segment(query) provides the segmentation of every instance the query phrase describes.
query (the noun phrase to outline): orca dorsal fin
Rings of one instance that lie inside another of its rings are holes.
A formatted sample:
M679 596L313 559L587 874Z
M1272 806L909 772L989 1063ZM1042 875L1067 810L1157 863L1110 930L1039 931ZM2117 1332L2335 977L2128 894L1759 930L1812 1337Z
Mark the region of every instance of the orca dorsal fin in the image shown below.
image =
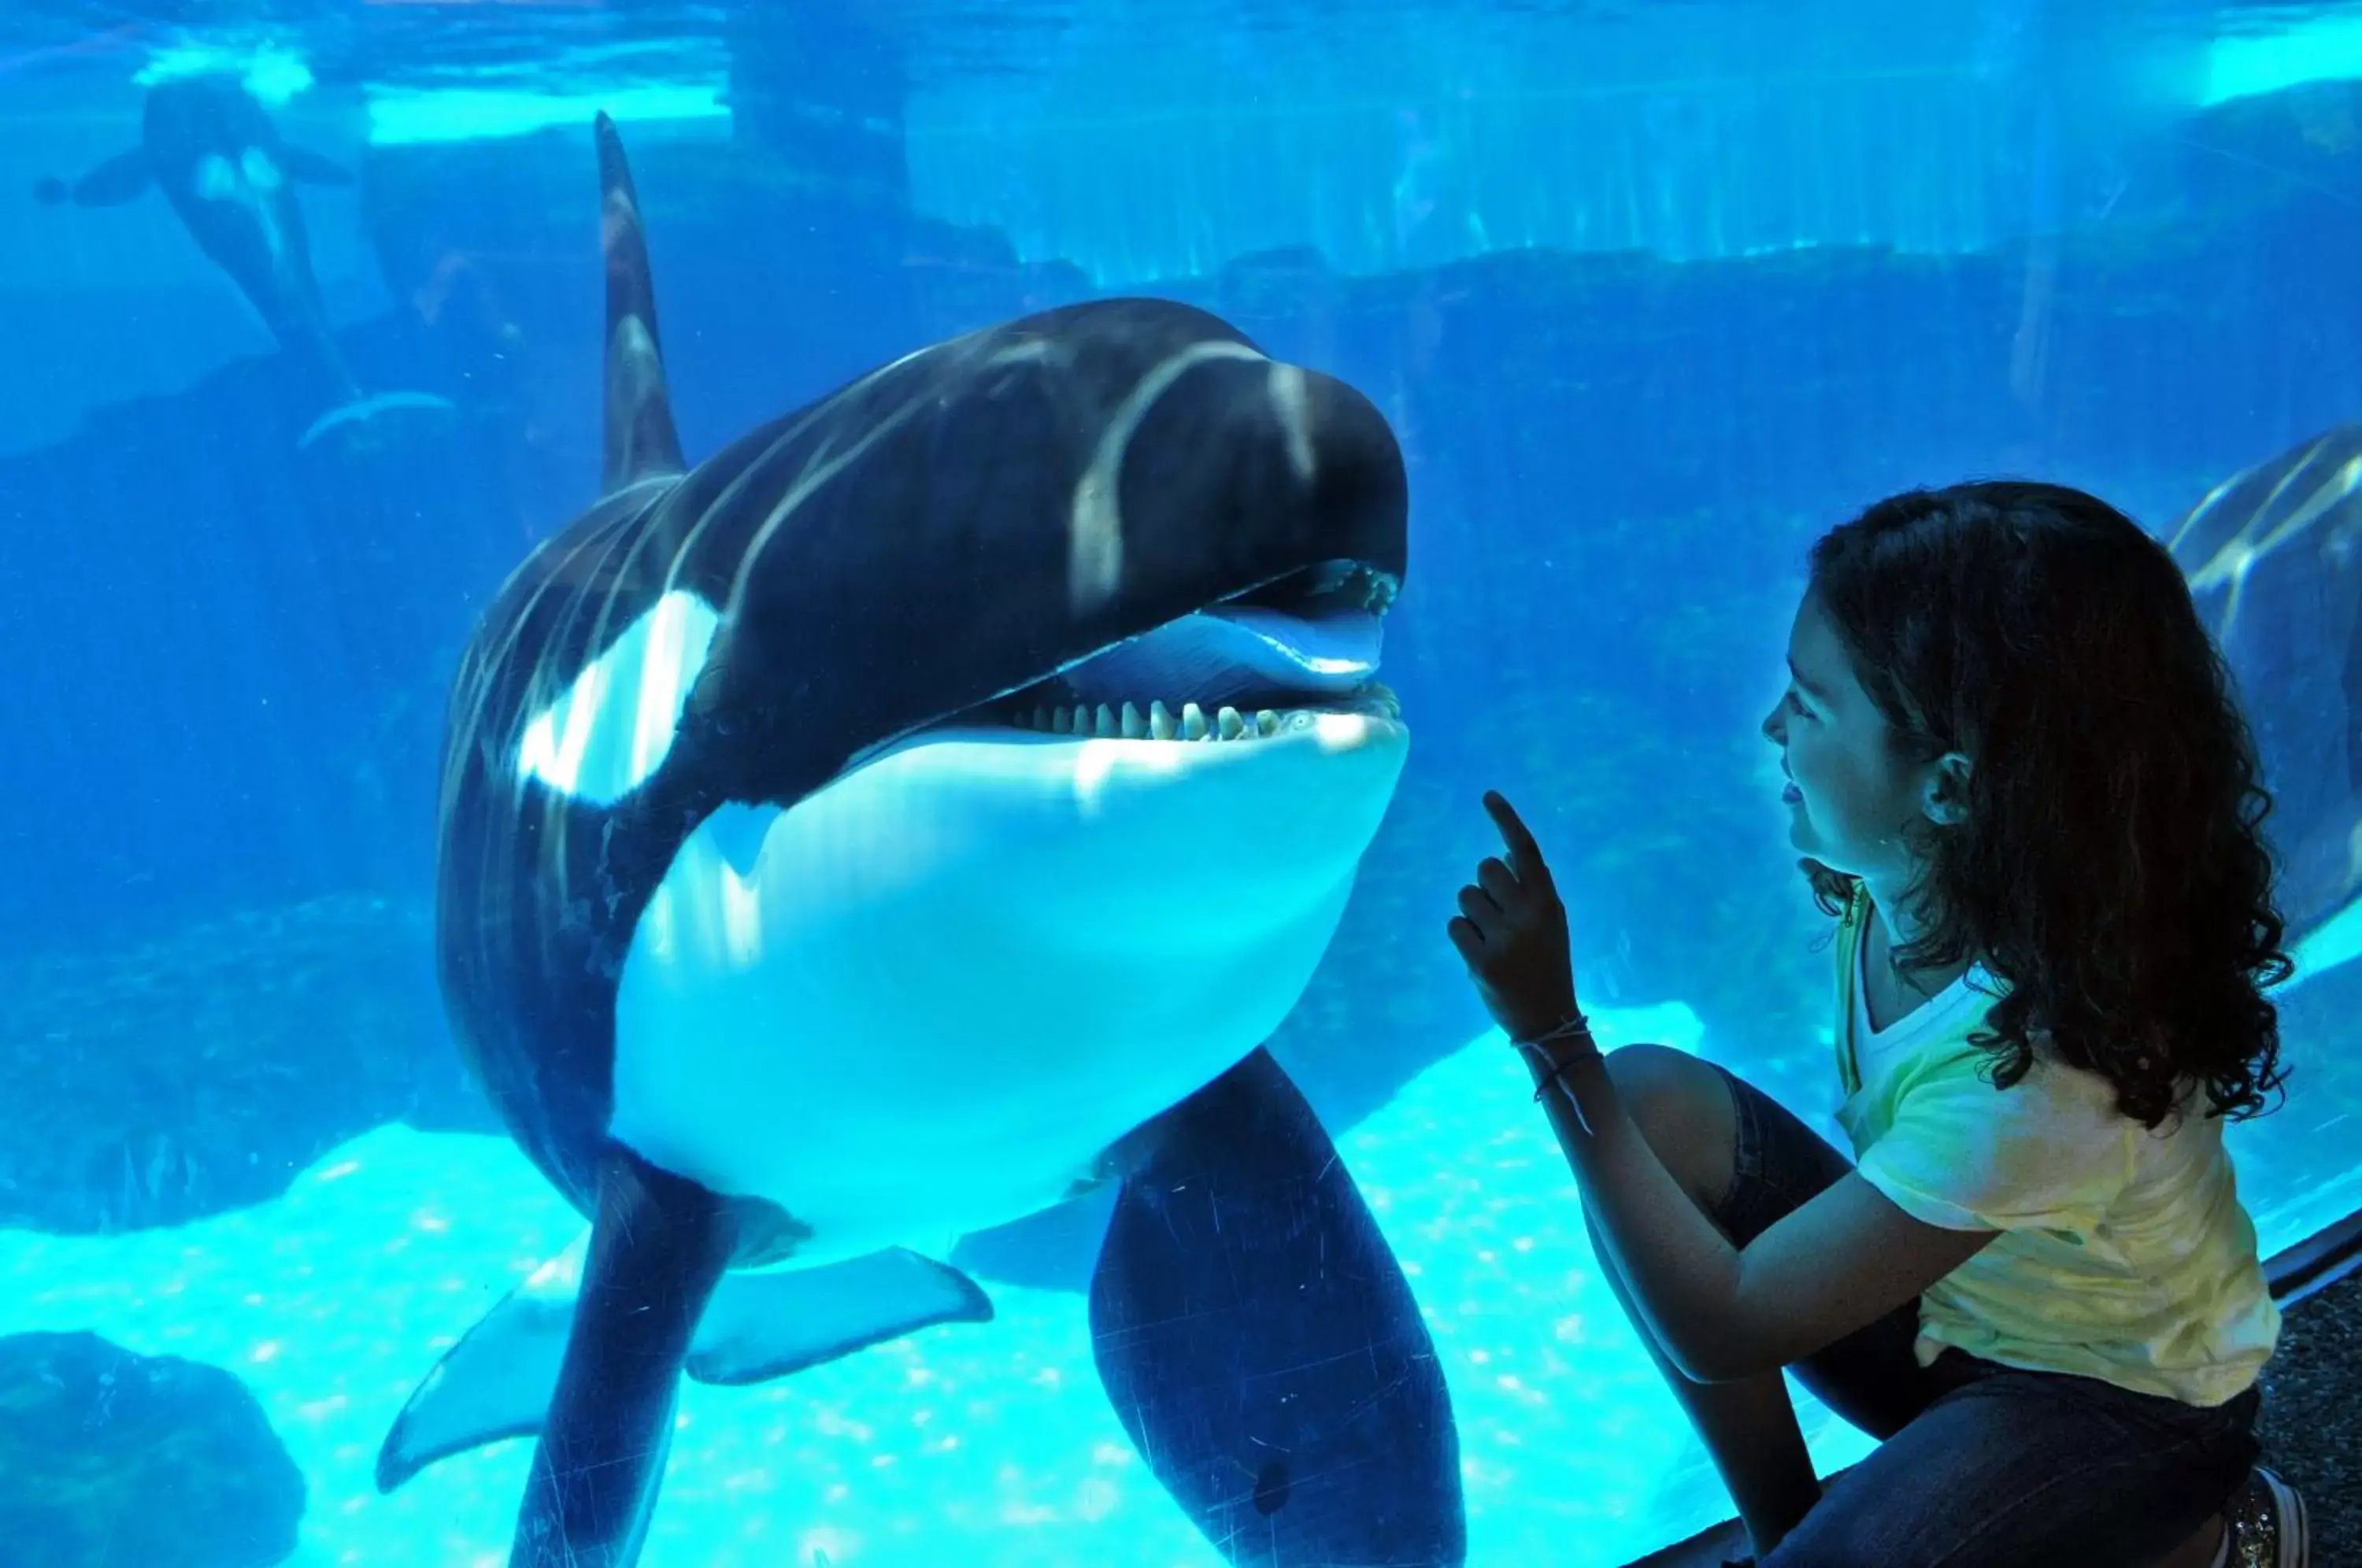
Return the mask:
M672 414L661 350L644 226L622 140L611 117L601 110L595 122L602 197L602 245L606 281L606 323L602 494L609 494L640 480L686 470Z

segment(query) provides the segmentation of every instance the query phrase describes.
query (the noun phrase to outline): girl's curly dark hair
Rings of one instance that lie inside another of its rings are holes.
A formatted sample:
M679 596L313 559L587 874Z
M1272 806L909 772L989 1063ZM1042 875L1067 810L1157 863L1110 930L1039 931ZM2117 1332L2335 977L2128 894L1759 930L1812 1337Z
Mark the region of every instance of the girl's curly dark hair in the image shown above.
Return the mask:
M2110 1079L2122 1112L2154 1129L2202 1085L2214 1115L2252 1116L2281 1082L2277 1010L2262 991L2291 974L2262 824L2272 807L2224 665L2168 550L2122 513L2079 490L2041 482L1984 481L1894 495L1827 534L1810 554L1810 588L1849 649L1860 682L1893 727L1894 744L1915 762L1958 751L1970 759L1965 822L1951 829L1923 823L1922 935L1894 955L1904 965L1983 962L2003 987L1975 1042L1994 1054L1997 1087L2015 1085L2034 1064L2033 1034L2047 1032L2059 1059ZM1854 879L1806 862L1821 907L1839 912Z

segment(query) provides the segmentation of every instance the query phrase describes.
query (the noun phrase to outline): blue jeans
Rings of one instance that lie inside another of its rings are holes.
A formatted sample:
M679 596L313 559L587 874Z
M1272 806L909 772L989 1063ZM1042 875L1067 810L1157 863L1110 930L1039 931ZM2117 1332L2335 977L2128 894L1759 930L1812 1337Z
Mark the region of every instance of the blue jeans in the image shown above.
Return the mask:
M1882 1443L1840 1476L1760 1568L2148 1568L2226 1505L2259 1453L2253 1429L2260 1396L2253 1387L2220 1408L2201 1408L2077 1375L2014 1369L1949 1349L1925 1369L1915 1361L1916 1301L1796 1363L1791 1373L1834 1411ZM1742 1246L1852 1169L1847 1157L1763 1092L1726 1072L1738 1116L1733 1182L1712 1216L1735 1245Z

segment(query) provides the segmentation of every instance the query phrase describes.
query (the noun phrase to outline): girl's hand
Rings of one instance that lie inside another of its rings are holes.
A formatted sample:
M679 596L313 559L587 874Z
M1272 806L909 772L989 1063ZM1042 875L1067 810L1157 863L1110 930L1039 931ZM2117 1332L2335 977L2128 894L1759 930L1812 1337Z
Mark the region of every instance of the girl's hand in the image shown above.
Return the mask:
M1475 883L1460 889L1460 914L1449 922L1448 933L1465 962L1482 1000L1512 1041L1532 1042L1577 1020L1566 913L1533 837L1507 802L1497 791L1487 791L1483 801L1506 842L1507 858L1487 857L1478 865Z

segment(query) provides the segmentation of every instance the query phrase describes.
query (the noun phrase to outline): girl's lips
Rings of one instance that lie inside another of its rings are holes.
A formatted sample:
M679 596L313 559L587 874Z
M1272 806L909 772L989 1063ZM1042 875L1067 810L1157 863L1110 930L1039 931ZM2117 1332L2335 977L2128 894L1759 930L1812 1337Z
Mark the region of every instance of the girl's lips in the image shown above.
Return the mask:
M1801 803L1801 790L1792 782L1788 782L1782 790L1782 799L1783 802L1791 804Z

